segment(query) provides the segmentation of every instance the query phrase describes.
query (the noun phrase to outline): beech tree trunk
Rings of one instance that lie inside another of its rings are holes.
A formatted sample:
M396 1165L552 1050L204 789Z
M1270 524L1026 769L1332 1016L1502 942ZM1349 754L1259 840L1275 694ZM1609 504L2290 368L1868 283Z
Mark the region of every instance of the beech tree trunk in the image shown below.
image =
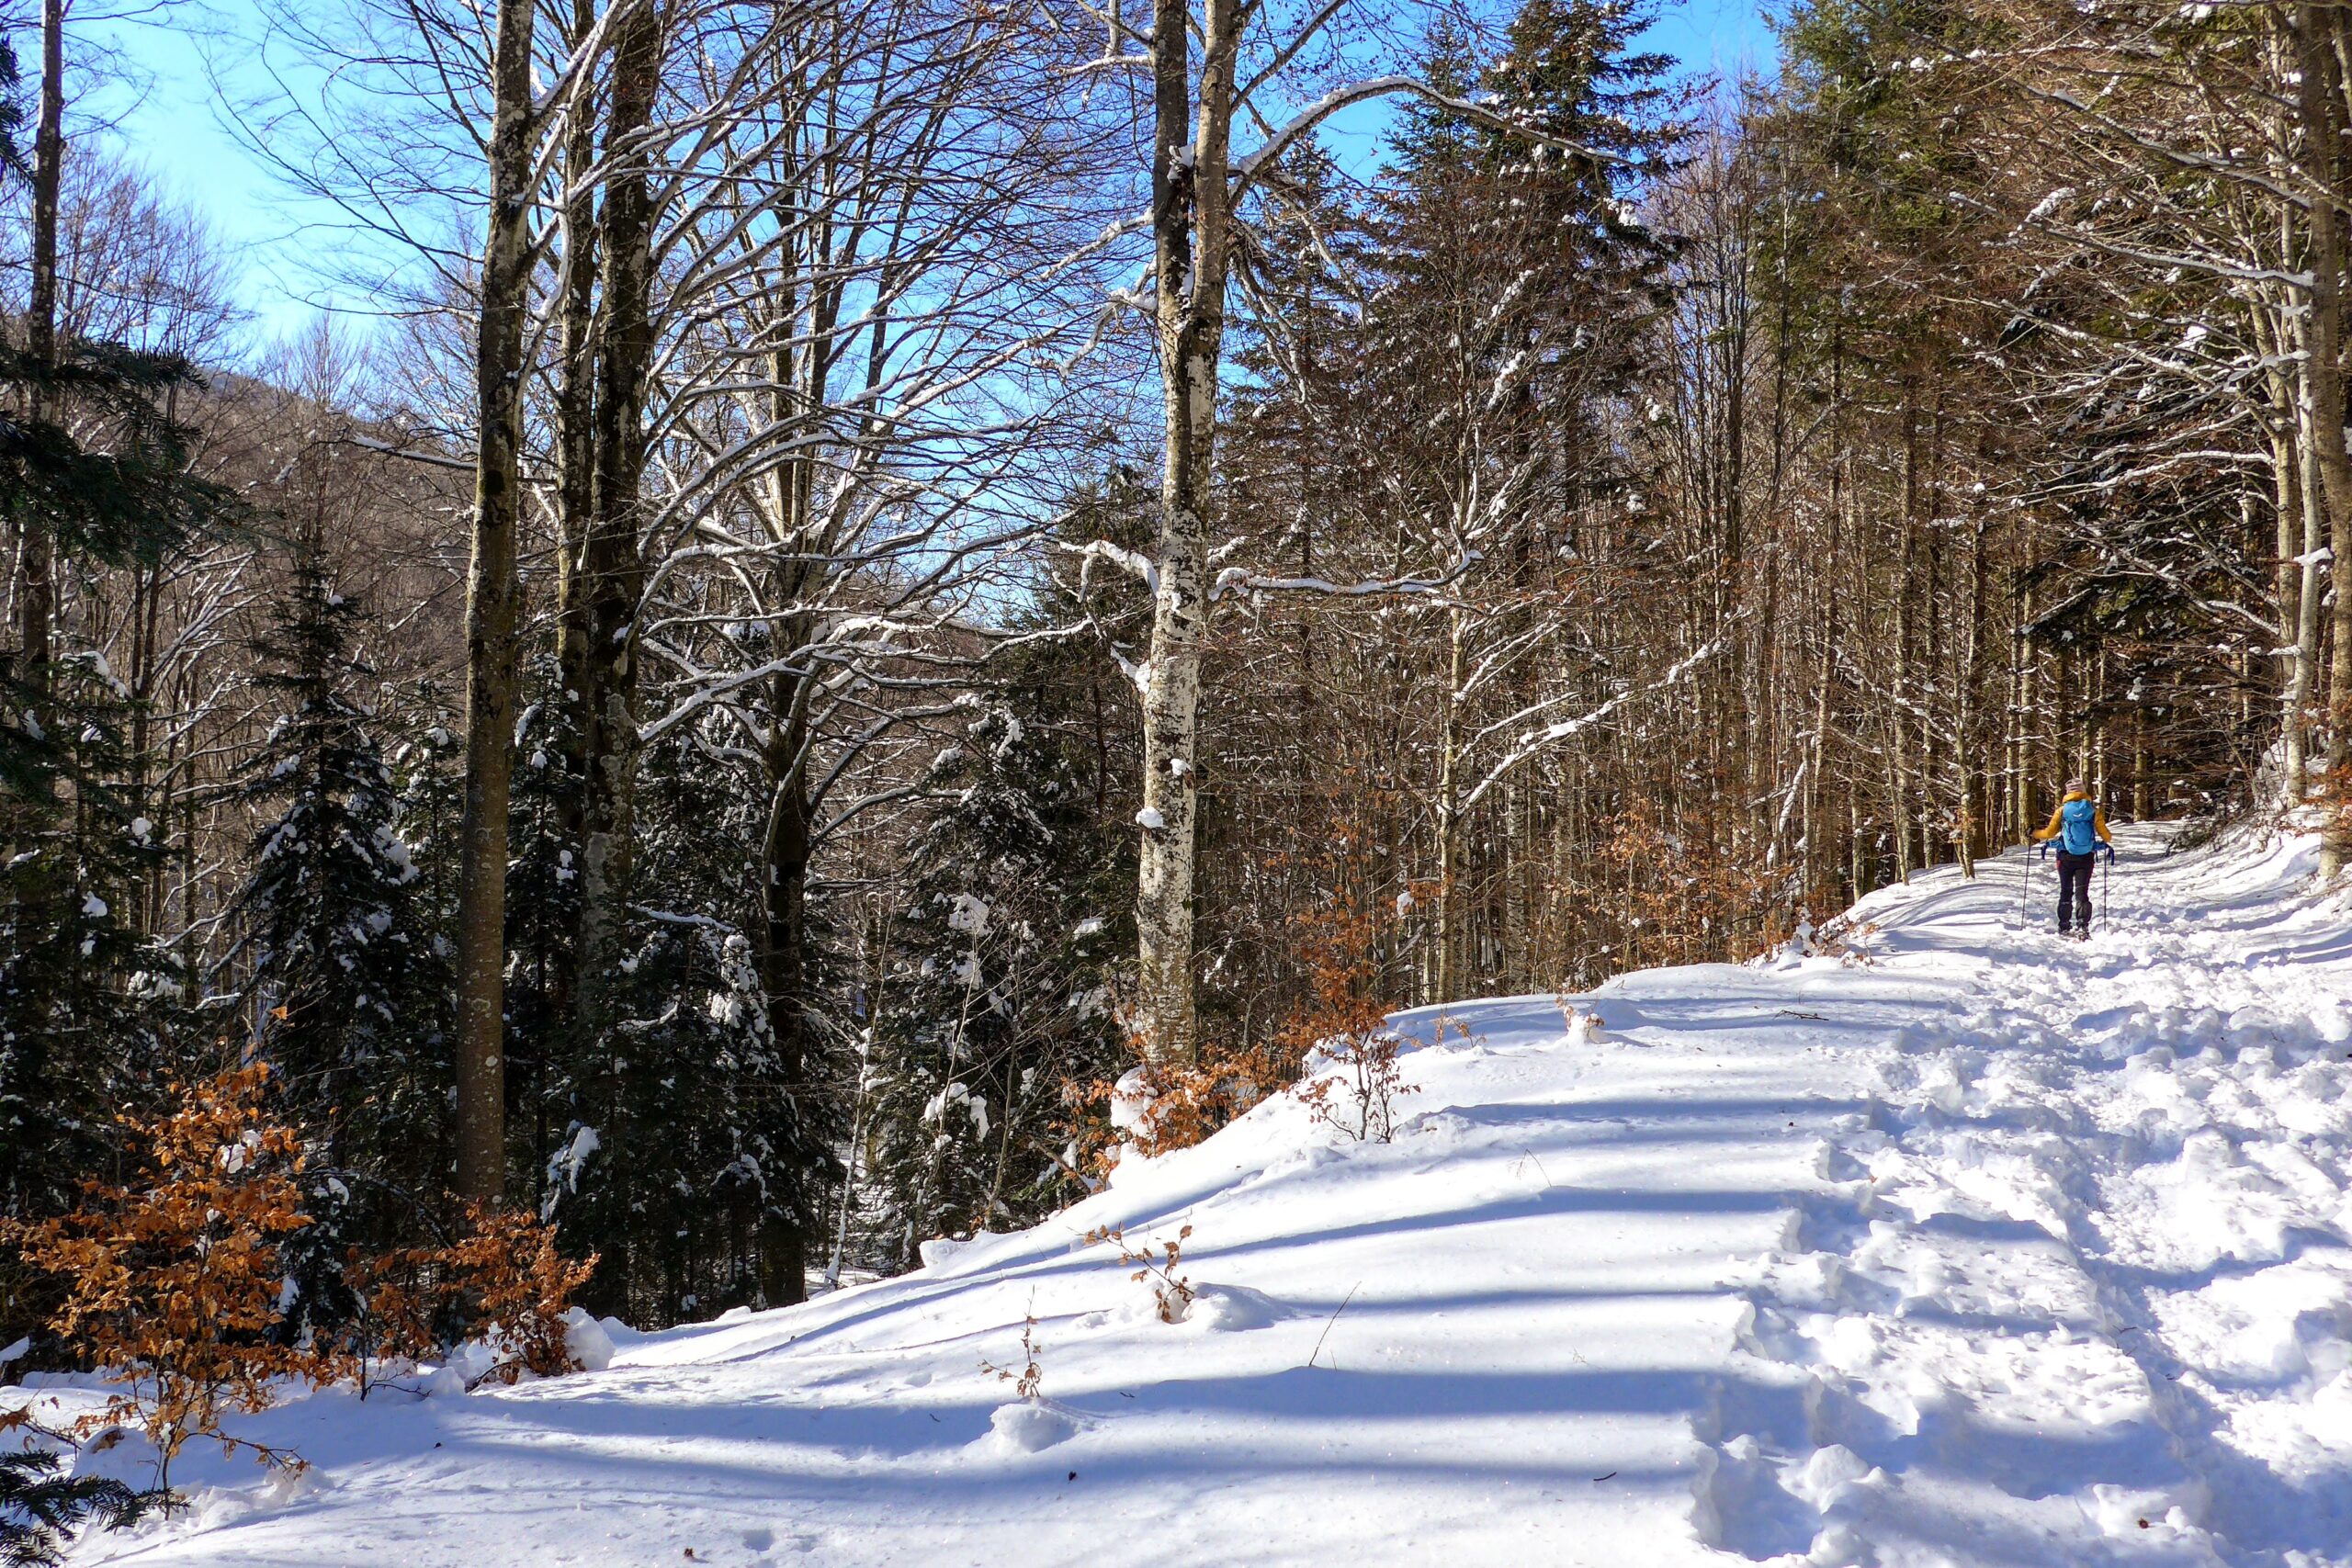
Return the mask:
M660 10L648 3L633 8L617 35L604 155L609 173L601 236L603 314L593 416L594 492L580 564L587 644L581 660L583 770L581 833L581 910L576 953L580 1028L593 1050L613 1022L611 978L620 960L633 856L633 805L639 751L634 632L645 578L640 539L640 494L646 458L643 411L653 339L650 320L652 207L644 141L659 89L662 36Z
M1459 607L1449 613L1449 648L1441 748L1436 829L1439 855L1433 1001L1443 1002L1455 999L1460 985L1460 954L1462 946L1461 784L1461 728L1460 698L1464 673L1464 613Z
M2304 55L2299 90L2315 178L2310 218L2311 337L2305 372L2312 389L2312 433L2328 522L2334 648L2329 673L2328 762L2331 783L2339 789L2352 761L2352 592L2346 592L2346 563L2352 560L2352 458L2344 440L2346 402L2343 353L2341 220L2335 204L2342 188L2343 95L2334 14L2319 6L2301 6ZM2319 871L2323 879L2334 879L2352 858L2352 812L2338 808L2327 817Z
M560 350L560 378L553 395L554 444L559 468L555 522L558 529L556 636L558 675L567 719L563 739L568 778L581 779L587 770L585 739L590 727L587 661L593 642L582 558L594 502L595 286L598 251L594 122L591 115L580 114L567 125L564 152L565 190ZM575 845L580 840L582 804L578 795L568 792L560 807L563 840ZM576 44L596 22L593 0L573 0L571 36ZM569 973L559 978L559 1009L568 1014L574 979Z
M1914 727L1908 708L1912 699L1912 604L1918 518L1918 413L1914 385L1905 381L1904 407L1904 489L1894 610L1893 662L1894 704L1891 715L1894 740L1890 757L1891 803L1896 880L1907 883L1915 868L1912 842L1917 800L1915 781L1926 776L1915 767L1910 740Z
M456 1114L456 1192L464 1199L492 1206L502 1203L504 1190L503 970L506 863L515 699L518 678L516 538L522 500L519 462L522 437L524 320L528 283L528 203L534 133L530 61L534 7L524 0L501 0L492 62L494 109L488 157L489 196L476 366L479 434L473 536L467 612L467 762L462 820L457 966Z
M2318 551L2324 539L2324 501L2319 477L2315 434L2318 428L2308 376L2301 378L2296 405L2301 428L2299 491L2301 502L2302 547L2290 671L2284 704L2286 775L2282 781L2282 804L2298 806L2308 793L2309 713L2316 684L2319 656L2320 609L2323 594ZM2304 321L2297 333L2308 357L2312 334Z
M805 773L798 764L805 739L798 728L780 721L767 761L775 782L763 848L762 936L757 963L777 1055L779 1074L791 1093L799 1093L807 1079L808 1032L806 904L812 822ZM788 1305L805 1300L808 1251L805 1225L770 1202L763 1212L759 1250L761 1290L766 1306ZM779 715L799 696L788 676L775 682ZM768 1172L768 1182L778 1180L778 1173Z
M1959 660L1956 726L1959 743L1952 750L1952 772L1958 808L1954 835L1957 856L1964 876L1973 879L1979 843L1978 777L1986 773L1980 761L1982 741L1976 703L1984 674L1982 654L1985 613L1984 521L1979 509L1970 519L1966 564L1968 616L1958 631L1962 643Z
M1157 0L1153 37L1155 118L1152 185L1159 359L1165 397L1165 445L1152 636L1142 691L1145 771L1137 904L1139 964L1135 1027L1148 1061L1188 1064L1197 1056L1193 912L1198 790L1199 665L1209 614L1204 515L1211 476L1229 239L1227 159L1242 9L1239 0L1210 0L1205 12L1201 77L1195 111L1189 65L1190 18L1186 0Z
M56 315L59 219L62 158L62 0L43 0L41 17L41 75L36 122L29 292L26 327L28 353L38 372L53 369L57 364ZM33 509L24 509L21 523L17 607L20 674L37 694L47 691L53 655L52 632L55 613L54 542L46 524ZM31 391L30 412L35 420L54 416L45 386L37 378Z
M2335 89L2335 55L2328 14L2315 5L2303 5L2298 17L2303 54L2298 99L2310 168L2310 326L2302 368L2311 419L2304 431L2320 481L2304 498L2307 553L2330 545L2339 563L2352 545L2352 457L2345 449L2345 372L2343 368L2343 228L2335 213L2342 129ZM2330 571L2335 581L2335 659L2328 685L2338 711L2352 685L2352 599L2340 589L2340 571ZM2302 581L2302 623L2298 638L2298 665L2317 665L2317 571L2308 568ZM2319 875L2331 878L2345 866L2345 825L2331 818L2319 861ZM2340 711L2328 721L2328 767L2342 766L2351 755ZM2306 700L2318 670L2297 670ZM2327 530L2319 529L2319 513L2326 513ZM2290 783L2300 800L2302 780Z
M2299 784L2303 763L2302 732L2293 691L2300 665L2300 574L2295 559L2303 547L2304 523L2301 486L2301 455L2295 385L2282 368L2268 373L2273 410L2270 436L2273 467L2274 516L2278 615L2276 645L2288 661L2279 685L2286 704L2281 731L2284 771L2280 790L2290 800ZM2275 322L2272 332L2258 332L2257 340L2266 358L2279 364L2290 348L2292 333L2282 314L2265 310L2256 312L2256 322Z

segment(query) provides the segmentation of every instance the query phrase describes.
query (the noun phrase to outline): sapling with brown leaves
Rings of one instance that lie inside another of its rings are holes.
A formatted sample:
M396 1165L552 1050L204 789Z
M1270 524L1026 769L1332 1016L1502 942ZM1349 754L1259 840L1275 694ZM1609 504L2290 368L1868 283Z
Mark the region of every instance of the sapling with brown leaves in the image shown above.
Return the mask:
M115 1373L119 1391L81 1425L87 1430L128 1422L142 1430L159 1451L157 1485L168 1489L170 1464L192 1437L208 1438L283 1470L300 1470L303 1461L289 1452L227 1433L224 1418L267 1408L283 1379L330 1382L343 1371L339 1355L280 1341L271 1332L284 1317L285 1245L311 1222L303 1210L301 1138L270 1113L268 1068L257 1063L175 1089L173 1109L153 1119L126 1114L120 1121L135 1154L132 1173L122 1182L89 1181L78 1210L39 1224L6 1222L0 1233L32 1266L60 1279L64 1292L48 1325L71 1349Z
M1171 1324L1184 1321L1197 1292L1187 1278L1176 1272L1182 1262L1182 1245L1193 1233L1193 1225L1186 1224L1173 1239L1160 1238L1138 1245L1127 1242L1122 1226L1104 1226L1089 1230L1082 1240L1085 1246L1108 1243L1118 1247L1121 1263L1136 1267L1130 1279L1150 1286L1158 1316L1160 1322Z
M1398 1066L1402 1043L1394 1031L1381 1029L1330 1037L1319 1043L1310 1062L1315 1075L1297 1088L1296 1094L1315 1122L1338 1128L1357 1141L1393 1142L1396 1131L1396 1100L1418 1089L1404 1080Z
M1038 1323L1033 1308L1025 1314L1021 1340L1022 1364L1018 1371L1002 1367L985 1358L979 1362L982 1371L994 1375L999 1381L1012 1383L1016 1393L1024 1401L1035 1402L1041 1398L1042 1374L1039 1347L1035 1337Z
M1388 1009L1379 997L1381 924L1370 909L1337 897L1298 917L1301 955L1309 996L1277 1037L1280 1043L1297 1052L1306 1076L1294 1091L1316 1123L1335 1126L1358 1141L1392 1142L1396 1131L1396 1100L1417 1090L1400 1073L1403 1039L1388 1023Z

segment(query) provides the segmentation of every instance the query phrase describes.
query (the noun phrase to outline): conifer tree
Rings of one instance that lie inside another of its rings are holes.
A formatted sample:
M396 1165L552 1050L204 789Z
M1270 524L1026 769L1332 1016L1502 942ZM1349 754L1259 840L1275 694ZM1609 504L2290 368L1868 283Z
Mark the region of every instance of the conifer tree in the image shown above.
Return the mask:
M101 658L92 652L60 660L39 700L13 707L18 725L0 744L13 765L0 798L0 1210L17 1217L55 1213L110 1145L112 1112L169 1068L175 1026L183 1021L187 981L177 955L143 942L123 919L131 889L164 851L157 825L136 814L115 784L124 774L122 690ZM0 1269L0 1331L12 1320L4 1269Z
M533 1203L545 1214L555 1197L548 1189L548 1160L560 1151L577 1112L571 1085L586 1070L571 987L572 939L579 920L578 743L573 705L561 700L560 672L544 649L527 666L524 705L518 723L510 809L506 919L505 1047L510 1178L517 1208ZM626 1255L615 1248L597 1282L607 1287L627 1274Z
M1033 1223L1069 1196L1065 1096L1070 1085L1114 1073L1118 1037L1103 983L1112 945L1101 910L1118 907L1102 873L1113 863L1091 852L1091 824L1070 766L1047 736L1000 701L975 713L963 742L936 760L926 784L939 804L910 848L910 886L876 1022L874 1138L880 1180L877 1248L899 1267L911 1266L919 1242L944 1232L1012 1228Z
M251 946L256 1032L299 1117L385 1094L437 1098L445 1089L424 1065L445 1043L446 970L432 932L420 928L411 904L419 869L400 829L400 801L373 714L358 690L375 672L351 645L359 607L335 591L315 547L299 553L273 626L254 641L261 684L279 699L280 712L234 787L241 800L266 815L253 844L254 870L237 901ZM397 1119L424 1107L387 1103L380 1113Z
M352 1305L340 1269L349 1247L390 1244L414 1235L413 1205L435 1198L447 1179L446 1108L449 1086L449 976L445 939L418 905L419 865L402 831L401 801L364 693L375 671L353 646L359 606L335 591L316 539L299 545L271 626L254 641L259 682L281 710L232 790L263 821L251 847L252 872L235 901L252 967L244 996L254 1039L275 1068L289 1117L319 1141L306 1178L315 1223L291 1240L298 1300L289 1325L338 1322Z
M57 1213L109 1146L112 1112L167 1065L166 1035L186 992L178 958L142 942L124 920L129 890L163 851L160 829L125 798L123 730L133 699L99 651L51 623L48 602L17 595L23 645L0 660L0 1215L32 1219ZM175 415L175 398L203 386L194 366L179 355L141 353L110 342L57 340L44 319L45 353L26 343L0 346L0 516L18 541L39 538L46 552L44 590L65 575L163 560L191 538L222 526L238 509L230 492L190 473L194 432ZM28 175L14 132L21 121L14 53L0 50L0 184ZM0 1253L0 1337L12 1338L41 1315L33 1287L9 1257Z
M62 1475L57 1454L29 1449L17 1452L0 1453L0 1568L61 1568L65 1542L76 1529L94 1520L109 1529L124 1528L145 1517L160 1499L160 1494L136 1492L117 1479Z
M802 1083L787 1081L743 922L751 908L759 837L754 807L729 770L717 766L691 731L679 730L646 751L637 791L634 898L620 922L617 973L605 977L612 1014L601 1034L539 1030L541 1058L527 1079L542 1139L541 1213L560 1224L567 1251L603 1259L583 1297L592 1306L642 1321L669 1321L765 1301L759 1266L765 1235L778 1221L812 1228L833 1162L826 1105ZM535 742L526 747L517 804L526 857L518 869L517 888L544 887L553 907L576 897L576 880L532 777L560 766ZM517 931L517 949L533 976L562 974L532 959L540 941L567 941L569 927L543 911ZM526 988L517 995L545 1019L545 991Z
M66 645L40 671L0 661L0 1190L14 1212L44 1212L66 1195L134 1078L155 1066L161 1043L151 1029L184 994L175 959L143 945L122 919L130 888L164 848L156 824L136 812L118 785L128 774L122 739L132 700L99 650ZM99 344L68 344L60 366L40 366L14 349L0 348L0 399L20 403L38 384L46 407L74 410L77 428L28 415L0 422L0 511L19 525L37 517L68 558L98 565L157 559L234 511L229 495L186 471L192 432L162 412L166 393L198 384L187 363Z

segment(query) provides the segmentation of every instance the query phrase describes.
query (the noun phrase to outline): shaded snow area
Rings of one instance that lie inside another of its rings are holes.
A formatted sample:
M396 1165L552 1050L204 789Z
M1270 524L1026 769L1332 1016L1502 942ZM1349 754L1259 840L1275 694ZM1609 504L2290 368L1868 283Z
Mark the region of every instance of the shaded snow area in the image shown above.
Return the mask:
M607 1371L465 1396L302 1399L253 1424L316 1463L298 1484L264 1490L244 1461L184 1460L198 1506L182 1518L85 1546L85 1560L182 1564L2352 1564L2352 931L2306 893L2307 844L2164 855L2154 835L2126 833L2110 919L2083 945L2021 925L2018 857L1876 895L1859 908L1866 963L1826 956L1634 974L1584 998L1506 999L1405 1015L1419 1037L1396 1143L1357 1145L1283 1098L1201 1147L1124 1170L1110 1190L1033 1232L929 1249L930 1267L797 1308L619 1341ZM1160 1322L1152 1287L1088 1230L1115 1224L1136 1247L1190 1227L1177 1269L1199 1292L1183 1322ZM1040 1397L1017 1394L1030 1317Z

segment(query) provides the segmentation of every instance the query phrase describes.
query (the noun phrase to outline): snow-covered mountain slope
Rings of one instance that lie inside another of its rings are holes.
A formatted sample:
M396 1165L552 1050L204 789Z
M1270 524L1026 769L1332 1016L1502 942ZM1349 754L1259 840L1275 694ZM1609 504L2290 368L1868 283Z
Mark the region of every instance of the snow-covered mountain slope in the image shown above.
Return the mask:
M1638 973L1584 998L1603 1028L1572 1037L1554 998L1483 1001L1449 1011L1470 1034L1410 1055L1404 1126L1393 1145L1352 1144L1278 1100L1203 1146L1123 1172L1113 1190L1031 1233L982 1240L924 1270L793 1309L627 1340L609 1371L468 1397L308 1397L257 1424L316 1466L291 1488L261 1489L244 1461L183 1462L200 1501L181 1519L85 1545L85 1559L180 1564L1074 1564L1132 1560L1228 1564L2105 1563L2352 1563L2352 921L2301 894L2307 845L2166 856L2145 832L2127 836L2102 932L2080 946L2021 924L2018 857L1866 899L1871 963L1818 958ZM1203 1291L1190 1321L1169 1325L1092 1226L1164 1239L1191 1225L1179 1270ZM1019 1371L1031 1316L1043 1398L1029 1405L982 1363Z

